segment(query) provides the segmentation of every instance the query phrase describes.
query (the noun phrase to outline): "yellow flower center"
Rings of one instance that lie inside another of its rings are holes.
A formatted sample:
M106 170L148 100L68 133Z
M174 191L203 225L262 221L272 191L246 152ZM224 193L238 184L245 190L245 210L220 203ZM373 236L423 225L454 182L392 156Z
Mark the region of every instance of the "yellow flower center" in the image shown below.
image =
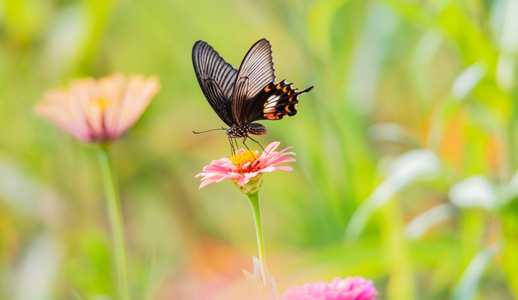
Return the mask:
M110 99L102 97L98 98L95 98L90 100L90 105L93 106L98 107L103 111L109 106L111 102Z
M239 171L243 171L242 169L244 165L248 163L252 163L259 158L258 151L254 150L254 151L249 150L238 153L237 153L228 159L238 168Z

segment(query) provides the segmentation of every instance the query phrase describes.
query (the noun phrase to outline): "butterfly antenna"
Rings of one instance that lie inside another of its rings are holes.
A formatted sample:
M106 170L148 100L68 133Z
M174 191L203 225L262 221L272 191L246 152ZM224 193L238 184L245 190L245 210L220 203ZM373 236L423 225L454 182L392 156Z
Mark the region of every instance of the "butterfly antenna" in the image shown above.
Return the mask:
M212 130L201 131L197 132L193 130L193 133L196 134L200 134L209 132L213 131L222 130L226 130L225 128L221 127L222 128L210 129Z

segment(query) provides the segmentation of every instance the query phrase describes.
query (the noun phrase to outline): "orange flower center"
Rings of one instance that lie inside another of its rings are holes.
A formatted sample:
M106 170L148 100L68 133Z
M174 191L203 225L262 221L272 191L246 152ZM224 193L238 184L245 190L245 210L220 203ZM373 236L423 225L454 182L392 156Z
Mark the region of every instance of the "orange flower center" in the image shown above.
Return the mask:
M250 162L250 163L249 167L253 162L259 158L258 151L254 150L254 151L249 150L238 153L237 153L228 159L238 168L238 171L243 172L248 170L243 170L243 166Z

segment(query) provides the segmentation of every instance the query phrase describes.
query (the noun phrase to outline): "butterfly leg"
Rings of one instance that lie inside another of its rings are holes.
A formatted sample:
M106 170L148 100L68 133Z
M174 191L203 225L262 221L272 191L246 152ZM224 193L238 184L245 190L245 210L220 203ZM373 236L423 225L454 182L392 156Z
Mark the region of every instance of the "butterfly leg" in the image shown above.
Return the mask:
M239 149L239 145L238 140L239 137L233 137L234 147L234 154L236 154ZM248 146L247 148L245 144L245 146L248 150Z
M260 143L254 139L249 136L250 140L251 140L259 145L263 151L264 153L264 149Z
M249 136L247 137L246 136L243 140L243 143L247 150L251 152L251 153L255 153L257 151L253 150L255 151L250 150L248 146L247 146L245 142L246 138L252 139L251 140L256 143L262 148L262 149L264 153L264 149L259 142L258 142Z
M247 137L246 135L243 139L243 144L249 152L250 151L251 151L248 146L247 146L245 142L247 138Z
M238 140L238 137L234 137L234 140L236 152L237 152L237 151L239 148L239 144L237 138Z
M231 155L234 155L236 152L236 148L234 146L234 142L235 142L234 138L230 137L232 136L227 136L228 138L231 149Z

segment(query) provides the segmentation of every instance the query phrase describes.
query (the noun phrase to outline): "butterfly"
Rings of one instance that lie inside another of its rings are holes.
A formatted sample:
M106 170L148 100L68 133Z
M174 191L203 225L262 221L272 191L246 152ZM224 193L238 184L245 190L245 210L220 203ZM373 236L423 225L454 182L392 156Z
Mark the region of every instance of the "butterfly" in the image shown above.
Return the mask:
M249 138L256 142L250 135L263 135L268 132L264 125L255 122L261 120L279 120L285 117L292 116L297 113L297 105L299 101L299 96L312 90L313 86L300 91L292 87L292 83L288 83L284 80L275 83L275 72L271 45L267 39L263 38L254 44L245 56L238 71L228 63L205 41L199 40L193 45L192 56L193 66L200 86L206 98L213 109L222 121L231 128L225 130L229 138L243 138L243 143Z

